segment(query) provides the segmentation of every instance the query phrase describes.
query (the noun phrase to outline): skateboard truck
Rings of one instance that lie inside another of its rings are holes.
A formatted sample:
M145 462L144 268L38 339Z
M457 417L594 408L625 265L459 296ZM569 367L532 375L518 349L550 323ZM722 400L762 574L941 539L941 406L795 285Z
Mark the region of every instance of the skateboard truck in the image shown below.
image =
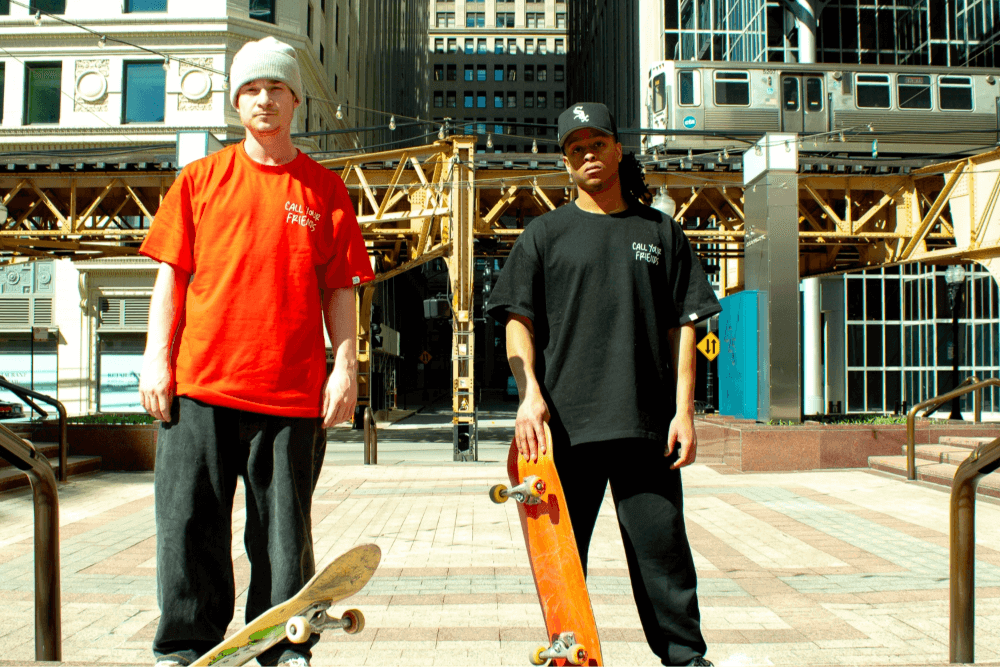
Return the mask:
M587 661L588 655L586 648L575 641L575 632L562 632L552 642L550 646L540 646L531 653L530 662L534 665L542 665L553 659L566 659L571 665L582 665Z
M286 634L290 642L298 644L307 641L312 634L321 632L327 629L342 629L348 634L356 634L364 628L365 622L363 614L358 609L350 609L340 618L332 617L323 607L311 609L304 614L291 617L286 624Z
M537 476L527 476L520 485L510 488L502 484L497 484L490 489L490 497L493 502L498 504L506 502L511 496L516 501L528 505L540 504L546 489L545 481Z

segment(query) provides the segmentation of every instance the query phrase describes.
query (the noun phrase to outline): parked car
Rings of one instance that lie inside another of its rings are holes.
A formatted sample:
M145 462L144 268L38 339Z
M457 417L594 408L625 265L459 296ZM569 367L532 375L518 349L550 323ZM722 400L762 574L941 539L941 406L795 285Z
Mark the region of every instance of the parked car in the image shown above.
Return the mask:
M23 406L19 403L13 403L4 401L0 401L0 420L7 419L15 419L24 417Z

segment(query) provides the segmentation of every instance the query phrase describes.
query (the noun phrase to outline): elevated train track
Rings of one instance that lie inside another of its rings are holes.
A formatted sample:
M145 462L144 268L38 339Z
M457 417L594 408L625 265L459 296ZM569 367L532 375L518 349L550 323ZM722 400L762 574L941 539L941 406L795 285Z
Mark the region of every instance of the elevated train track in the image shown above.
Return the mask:
M477 154L475 136L456 136L430 145L321 161L341 176L353 194L358 218L380 282L439 257L447 263L451 287L453 324L453 408L456 431L472 426L475 411L473 365L474 348L473 277L475 258L505 256L529 220L570 200L574 192L555 154L509 156ZM896 162L892 170L877 162L804 158L798 181L800 272L802 277L832 274L909 262L981 262L1000 282L1000 155L1000 151L931 166L924 161ZM64 257L80 259L134 255L175 175L169 163L117 164L100 170L87 165L13 165L0 172L0 263ZM676 203L676 216L706 264L717 267L719 286L726 295L743 289L744 190L738 155L723 163L713 158L646 163L646 181L654 193L662 187ZM362 404L367 400L372 352L368 343L372 287L359 293L359 371Z

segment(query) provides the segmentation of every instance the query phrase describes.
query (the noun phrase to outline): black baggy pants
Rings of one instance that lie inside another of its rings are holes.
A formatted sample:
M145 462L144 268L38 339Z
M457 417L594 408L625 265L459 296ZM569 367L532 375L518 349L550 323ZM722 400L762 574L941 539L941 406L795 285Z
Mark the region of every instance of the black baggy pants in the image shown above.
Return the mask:
M158 658L169 654L190 662L220 642L234 614L235 588L232 558L232 513L237 480L243 478L246 495L245 548L252 568L246 606L246 621L295 595L315 571L311 526L311 502L326 450L325 433L318 418L286 418L218 407L181 396L172 403L172 422L161 424L158 436L154 483L157 542L157 588L161 617L152 650ZM257 658L262 665L274 665L290 651L308 657L316 636L302 645L280 644Z
M664 665L686 665L707 651L700 628L700 616L696 592L696 573L684 526L681 476L679 470L669 470L677 454L664 458L664 443L650 440L631 439L589 443L555 445L553 453L585 572L589 547L606 488L610 483L627 560L635 601L648 644Z

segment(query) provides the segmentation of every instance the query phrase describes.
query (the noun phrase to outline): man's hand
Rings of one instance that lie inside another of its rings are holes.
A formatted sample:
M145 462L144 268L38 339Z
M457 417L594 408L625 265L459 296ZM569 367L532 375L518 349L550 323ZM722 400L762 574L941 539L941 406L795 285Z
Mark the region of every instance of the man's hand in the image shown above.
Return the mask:
M671 420L664 456L669 457L673 452L675 447L679 447L677 460L671 465L671 469L677 469L689 465L695 461L697 448L697 439L693 420L693 416L678 414Z
M160 354L152 355L144 355L139 385L139 390L142 407L155 419L165 422L171 422L171 407L175 392L175 382L169 359Z
M357 387L355 374L340 368L336 367L329 377L324 390L322 411L324 420L322 428L328 428L334 425L353 418L353 414L357 399Z
M515 424L515 438L520 454L525 460L535 462L539 452L543 454L547 451L544 424L550 420L549 410L542 396L537 392L531 392L524 397L519 406Z

